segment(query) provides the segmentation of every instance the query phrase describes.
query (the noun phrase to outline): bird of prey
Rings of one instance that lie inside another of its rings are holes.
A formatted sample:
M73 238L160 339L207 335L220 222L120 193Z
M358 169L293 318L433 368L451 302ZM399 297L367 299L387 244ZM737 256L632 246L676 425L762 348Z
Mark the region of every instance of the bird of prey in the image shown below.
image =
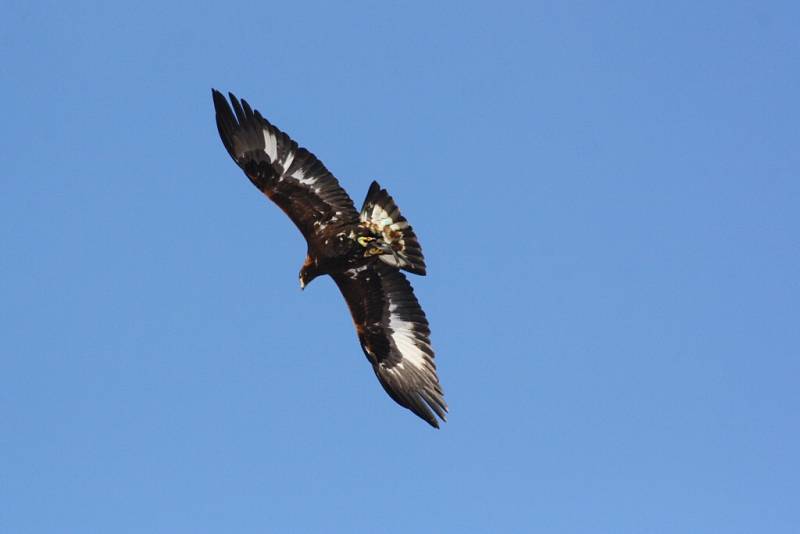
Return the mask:
M338 181L312 153L299 145L242 100L229 93L230 103L218 90L212 90L218 130L225 149L253 184L284 211L305 237L308 252L299 274L301 289L319 275L330 275L339 288L350 310L360 344L380 383L391 398L435 427L439 427L437 416L445 421L447 408L436 372L428 322L408 281L401 270L425 276L426 268L421 248L412 227L402 215L391 196L376 182L372 181L360 213Z

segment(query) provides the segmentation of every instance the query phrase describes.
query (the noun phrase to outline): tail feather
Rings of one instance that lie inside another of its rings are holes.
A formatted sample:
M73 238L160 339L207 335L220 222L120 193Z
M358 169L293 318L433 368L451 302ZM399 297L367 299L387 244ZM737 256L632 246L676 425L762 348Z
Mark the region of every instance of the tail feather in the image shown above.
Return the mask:
M373 181L366 196L359 220L394 250L394 254L384 254L379 256L380 260L388 264L418 275L426 275L426 267L420 244L411 226L401 213L393 199L377 182Z

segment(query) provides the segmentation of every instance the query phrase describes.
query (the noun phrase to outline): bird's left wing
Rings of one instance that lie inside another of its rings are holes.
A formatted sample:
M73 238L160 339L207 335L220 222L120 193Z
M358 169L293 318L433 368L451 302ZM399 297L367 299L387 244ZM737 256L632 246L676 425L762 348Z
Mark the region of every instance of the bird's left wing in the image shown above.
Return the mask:
M312 153L301 147L286 134L271 124L256 110L252 110L245 100L239 101L233 94L229 94L230 104L220 92L212 90L218 130L226 150L254 184L286 213L308 240L313 238L316 231L331 223L354 223L358 221L358 214L351 199L340 185L338 181Z
M435 415L445 421L447 408L437 374L429 336L430 332L425 314L421 308L407 279L397 269L377 262L332 275L350 309L362 349L372 365L376 375L386 392L399 404L407 408L436 428L440 425Z

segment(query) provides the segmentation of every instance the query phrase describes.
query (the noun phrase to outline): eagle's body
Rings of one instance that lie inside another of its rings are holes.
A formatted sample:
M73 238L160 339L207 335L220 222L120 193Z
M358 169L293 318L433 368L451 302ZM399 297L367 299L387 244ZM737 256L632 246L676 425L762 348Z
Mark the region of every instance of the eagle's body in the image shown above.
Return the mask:
M430 343L428 322L407 280L400 270L422 275L427 272L421 248L411 226L401 214L391 196L373 181L360 212L335 178L316 157L267 121L244 101L239 102L231 93L232 110L222 93L213 91L218 130L226 149L252 182L284 211L301 231L307 241L308 253L300 272L301 288L320 275L331 275L348 304L362 348L383 387L396 402L414 412L433 426L438 427L436 415L444 421L447 409L437 375Z

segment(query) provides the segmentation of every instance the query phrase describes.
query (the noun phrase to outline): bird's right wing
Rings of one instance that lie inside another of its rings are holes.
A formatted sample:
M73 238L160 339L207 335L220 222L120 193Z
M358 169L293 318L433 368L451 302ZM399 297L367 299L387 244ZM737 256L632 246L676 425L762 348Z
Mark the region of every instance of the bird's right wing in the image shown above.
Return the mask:
M252 110L245 100L239 101L233 94L229 94L233 110L224 96L216 90L212 90L216 114L216 121L220 136L227 151L252 182L257 187L280 207L303 233L307 241L314 238L315 233L331 223L354 223L358 221L358 214L352 201L337 180L311 152L301 147L287 135L271 124L256 110Z
M377 262L353 269L332 276L349 306L362 349L372 365L376 375L386 392L399 404L407 408L436 428L440 425L435 415L445 421L447 408L437 374L429 336L430 332L426 317L415 296L412 287L403 274L394 268Z

